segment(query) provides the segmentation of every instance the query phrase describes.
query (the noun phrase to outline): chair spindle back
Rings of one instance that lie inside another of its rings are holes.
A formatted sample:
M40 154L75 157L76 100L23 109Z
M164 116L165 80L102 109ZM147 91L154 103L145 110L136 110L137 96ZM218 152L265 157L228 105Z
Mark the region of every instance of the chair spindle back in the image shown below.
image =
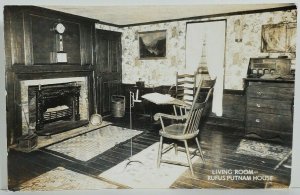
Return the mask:
M203 81L204 80L200 80L198 87L193 100L192 106L189 112L189 114L186 121L186 125L183 131L183 134L189 134L194 132L198 130L198 128L203 111L206 105L213 90L213 89L215 82L215 80L212 84L206 96L205 101L201 103L197 102L199 97L201 88Z

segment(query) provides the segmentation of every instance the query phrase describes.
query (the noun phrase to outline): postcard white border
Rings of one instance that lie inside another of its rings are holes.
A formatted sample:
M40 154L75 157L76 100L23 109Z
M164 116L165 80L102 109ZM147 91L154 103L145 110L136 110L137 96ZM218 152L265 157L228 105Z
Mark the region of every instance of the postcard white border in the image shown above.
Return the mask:
M294 3L298 6L298 1L272 0L254 0L250 1L232 0L188 0L183 1L179 0L167 0L163 1L157 0L148 1L130 0L104 0L100 1L94 0L76 0L66 3L65 1L57 0L28 0L24 1L18 0L1 0L0 5L1 9L0 20L0 96L0 143L0 189L5 189L7 181L7 163L6 156L7 158L6 135L6 121L5 94L6 96L5 87L5 64L4 41L4 24L3 15L4 5L77 5L81 6L94 5L133 5L151 4L155 5L170 4L225 4L266 3ZM295 107L293 141L293 159L291 179L291 189L283 190L261 190L253 192L253 190L228 190L197 190L199 189L192 190L188 190L189 194L204 194L208 193L217 194L239 194L243 193L244 195L256 193L263 194L300 194L300 125L300 81L299 74L296 72L295 91ZM100 190L104 193L115 194L155 194L159 193L176 194L182 194L187 193L187 190L104 190ZM299 61L300 52L298 47L296 54L297 54L296 71L300 69ZM99 191L76 191L75 194L80 194L84 193L95 194L99 194ZM297 33L297 46L299 46L300 39L300 31L298 28ZM59 194L74 194L72 191L65 191L63 192L54 192ZM297 24L299 28L300 21L299 12L297 15ZM7 194L14 193L2 190L0 194ZM31 194L30 192L21 194ZM47 192L43 194L52 193L52 192Z

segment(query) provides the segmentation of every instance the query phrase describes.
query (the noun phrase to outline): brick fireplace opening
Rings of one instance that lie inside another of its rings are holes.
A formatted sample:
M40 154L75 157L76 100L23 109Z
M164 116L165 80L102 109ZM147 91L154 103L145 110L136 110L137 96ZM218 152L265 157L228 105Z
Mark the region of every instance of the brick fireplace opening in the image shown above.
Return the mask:
M31 80L21 81L22 130L23 135L28 133L30 127L34 127L36 134L46 136L59 133L79 127L88 124L88 103L87 77L73 77L71 78L43 79L44 80Z

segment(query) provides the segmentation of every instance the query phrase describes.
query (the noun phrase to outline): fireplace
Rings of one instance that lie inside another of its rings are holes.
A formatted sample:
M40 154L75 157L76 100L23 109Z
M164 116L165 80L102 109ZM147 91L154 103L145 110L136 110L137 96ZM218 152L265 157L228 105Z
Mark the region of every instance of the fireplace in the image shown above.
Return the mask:
M21 81L21 86L22 116L22 133L23 135L28 133L29 126L34 127L36 134L46 136L58 133L79 127L88 124L88 110L87 81L86 77L75 77L71 78L63 78L53 79L33 80Z
M75 121L79 120L80 116L79 111L79 100L80 86L56 85L49 86L44 86L36 91L36 99L37 97L36 104L36 131L42 131L44 124L66 119Z
M56 133L62 131L66 130L66 124L64 128L50 130L46 124L54 123L58 123L59 120L62 123L64 123L72 121L76 124L81 124L76 121L80 121L79 106L80 87L74 82L71 83L55 84L50 85L36 86L32 86L28 88L29 99L35 99L35 103L30 110L29 114L30 122L36 121L36 133L42 135L46 134L47 135ZM33 118L35 114L35 120Z

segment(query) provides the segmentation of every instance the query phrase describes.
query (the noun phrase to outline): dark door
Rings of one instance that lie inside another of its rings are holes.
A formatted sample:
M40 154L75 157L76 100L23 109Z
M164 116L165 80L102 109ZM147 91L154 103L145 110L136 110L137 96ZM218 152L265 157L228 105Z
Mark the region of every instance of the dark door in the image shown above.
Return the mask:
M95 69L97 96L97 104L98 112L104 116L111 114L111 99L112 95L119 95L121 92L122 70L121 53L121 33L103 30L96 30L96 65Z

